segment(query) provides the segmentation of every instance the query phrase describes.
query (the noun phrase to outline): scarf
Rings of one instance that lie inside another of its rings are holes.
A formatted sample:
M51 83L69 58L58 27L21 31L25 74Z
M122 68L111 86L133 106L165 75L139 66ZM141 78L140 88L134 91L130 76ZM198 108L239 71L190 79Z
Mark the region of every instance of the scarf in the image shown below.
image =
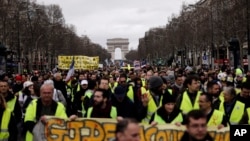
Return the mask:
M179 85L175 83L174 84L178 89L182 89L183 87L183 85Z
M112 103L108 102L107 101L106 106L103 110L101 107L93 106L93 110L91 116L91 117L98 118L111 118L110 114L112 105L110 104Z

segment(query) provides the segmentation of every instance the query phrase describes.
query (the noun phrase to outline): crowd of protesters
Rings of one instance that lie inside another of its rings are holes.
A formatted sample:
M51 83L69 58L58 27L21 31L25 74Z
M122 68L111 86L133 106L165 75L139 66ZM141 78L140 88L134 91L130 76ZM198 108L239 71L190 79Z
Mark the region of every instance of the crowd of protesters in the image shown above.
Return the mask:
M5 137L10 141L16 141L17 138L24 137L26 141L32 141L32 131L36 123L40 120L45 122L44 115L49 115L73 119L78 117L95 118L114 118L121 117L127 120L124 124L124 128L130 123L153 124L174 124L177 126L188 125L192 122L190 117L195 119L204 118L206 123L203 127L211 126L215 126L219 129L230 125L243 124L250 124L250 73L244 73L240 68L234 69L223 67L221 69L213 70L199 68L195 69L191 67L181 68L166 68L159 70L147 66L139 70L114 70L102 69L90 71L76 71L72 77L66 80L67 72L62 71L43 73L35 71L30 74L5 74L1 75L0 84L0 103L1 131L6 128L7 132L1 137ZM193 133L193 138L198 138L210 140L210 136L203 132ZM189 137L191 132L184 135Z

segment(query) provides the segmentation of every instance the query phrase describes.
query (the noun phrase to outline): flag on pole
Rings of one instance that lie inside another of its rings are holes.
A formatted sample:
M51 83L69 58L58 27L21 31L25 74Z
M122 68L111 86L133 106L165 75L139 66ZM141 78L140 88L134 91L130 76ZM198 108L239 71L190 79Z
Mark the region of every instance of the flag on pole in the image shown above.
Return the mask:
M74 74L74 65L75 61L74 63L74 58L73 56L72 60L69 70L65 79L66 82L70 80L71 76L75 75Z

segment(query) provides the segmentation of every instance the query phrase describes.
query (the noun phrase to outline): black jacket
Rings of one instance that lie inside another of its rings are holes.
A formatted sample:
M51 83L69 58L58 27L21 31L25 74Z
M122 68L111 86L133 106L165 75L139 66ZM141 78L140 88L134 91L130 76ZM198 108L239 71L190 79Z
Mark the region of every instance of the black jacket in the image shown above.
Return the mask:
M119 102L115 96L114 93L111 97L111 100L112 106L115 106L117 110L117 116L120 116L126 118L133 118L138 119L137 116L138 112L137 111L136 105L126 96L123 100L124 101Z

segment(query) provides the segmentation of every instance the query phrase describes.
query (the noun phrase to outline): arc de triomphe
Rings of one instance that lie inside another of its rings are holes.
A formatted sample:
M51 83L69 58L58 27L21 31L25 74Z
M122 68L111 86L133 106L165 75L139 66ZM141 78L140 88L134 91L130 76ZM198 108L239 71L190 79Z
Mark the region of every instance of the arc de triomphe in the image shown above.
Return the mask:
M111 53L111 60L115 60L115 52L116 48L120 48L121 50L121 55L122 53L121 59L124 60L126 59L125 56L129 51L128 44L129 46L129 41L128 39L120 38L114 38L112 39L107 39L107 48L109 53Z

